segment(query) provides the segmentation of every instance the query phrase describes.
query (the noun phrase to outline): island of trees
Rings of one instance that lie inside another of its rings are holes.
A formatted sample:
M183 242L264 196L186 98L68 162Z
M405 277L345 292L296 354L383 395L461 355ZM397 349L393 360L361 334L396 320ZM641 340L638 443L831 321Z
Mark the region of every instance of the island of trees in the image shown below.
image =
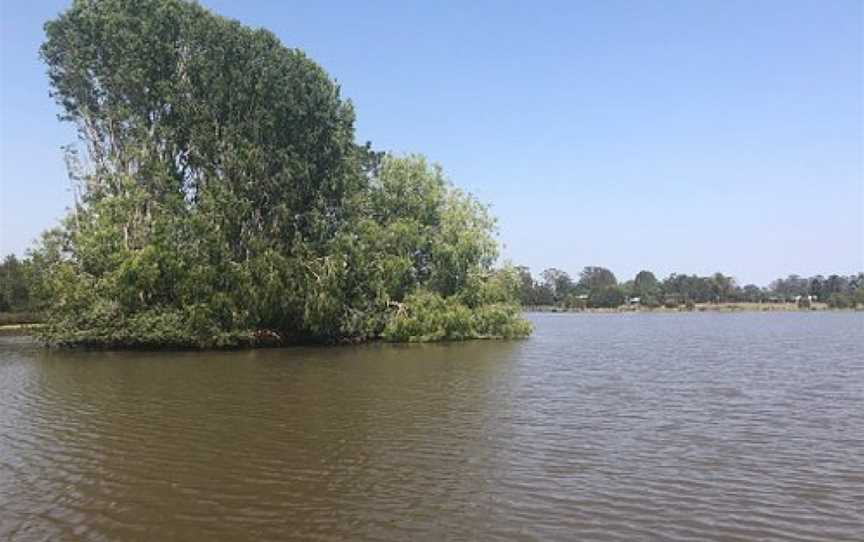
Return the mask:
M523 337L532 331L518 304L518 274L511 268L496 266L495 222L486 207L448 182L441 169L419 156L392 156L354 142L354 108L324 70L296 49L287 48L268 30L250 29L184 0L80 0L45 26L47 38L41 49L61 118L76 125L81 142L65 150L76 202L59 227L46 233L25 263L7 257L3 272L4 309L25 307L45 316L38 333L48 343L66 345L216 347L246 345L370 340L419 341Z
M589 266L584 268L575 281L567 272L554 268L543 270L539 280L535 279L526 267L517 267L520 279L520 300L523 306L543 308L550 307L575 310L594 308L616 308L627 305L649 308L693 308L697 304L721 304L738 303L783 304L795 303L798 308L811 308L811 304L819 302L830 308L842 309L864 306L864 273L846 276L833 274L826 277L821 275L805 278L794 274L772 281L768 287L760 287L754 284L739 286L734 278L718 272L708 277L673 273L661 281L649 270L640 271L631 281L619 282L613 273L606 268Z

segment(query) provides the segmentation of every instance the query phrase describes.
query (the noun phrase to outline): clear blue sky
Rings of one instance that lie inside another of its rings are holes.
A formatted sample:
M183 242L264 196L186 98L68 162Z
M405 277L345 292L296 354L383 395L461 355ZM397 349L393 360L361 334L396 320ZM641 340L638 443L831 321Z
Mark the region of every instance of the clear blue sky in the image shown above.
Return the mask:
M576 275L584 265L604 265L626 280L645 267L663 275L674 271L704 274L720 270L744 282L763 284L784 274L851 273L864 268L864 145L862 2L856 0L798 1L392 2L299 2L204 0L203 5L249 25L270 28L286 45L303 49L337 79L357 107L357 140L371 140L379 149L423 153L443 166L453 181L491 204L500 221L504 257L538 272L553 265ZM0 251L22 253L40 231L55 224L71 200L59 146L74 140L72 127L58 123L38 54L43 22L61 10L67 1L1 2L2 90L0 116Z

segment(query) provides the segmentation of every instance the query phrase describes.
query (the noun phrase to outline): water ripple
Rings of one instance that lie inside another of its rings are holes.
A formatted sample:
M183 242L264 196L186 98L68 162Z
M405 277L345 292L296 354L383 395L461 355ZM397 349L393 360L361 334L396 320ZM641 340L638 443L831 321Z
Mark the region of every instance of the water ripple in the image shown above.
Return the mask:
M0 337L0 540L276 540L752 540L864 540L864 314L789 314L597 315L537 315L535 336L527 341L444 345L372 346L207 353L47 352L24 339Z

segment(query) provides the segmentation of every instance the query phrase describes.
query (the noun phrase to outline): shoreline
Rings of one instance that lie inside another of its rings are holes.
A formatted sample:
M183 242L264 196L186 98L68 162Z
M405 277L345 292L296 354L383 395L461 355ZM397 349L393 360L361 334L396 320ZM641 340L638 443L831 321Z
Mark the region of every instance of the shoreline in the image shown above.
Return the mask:
M532 306L522 307L522 312L526 314L673 314L681 314L705 312L722 313L746 313L758 312L762 313L821 312L827 313L846 312L864 312L864 307L837 309L828 307L826 303L815 303L809 308L800 308L794 303L746 303L697 304L693 309L688 309L684 306L671 308L662 306L653 308L635 306L631 307L625 306L614 308L586 308L582 309L551 306ZM0 324L0 336L32 335L32 332L45 324L28 318L31 321L11 322ZM270 344L266 343L250 346L241 346L240 349L285 346L285 344L274 343ZM498 337L474 337L466 340L493 340ZM374 340L361 342L380 342ZM162 349L156 346L156 350Z
M694 308L688 309L683 306L670 308L661 306L653 308L638 306L624 306L616 308L567 308L552 306L527 306L522 308L524 313L576 313L599 314L650 313L685 313L708 312L728 313L745 312L780 312L784 313L795 312L852 312L864 310L860 308L834 309L828 307L826 303L813 303L810 308L800 308L794 303L759 303L741 302L743 303L696 304Z

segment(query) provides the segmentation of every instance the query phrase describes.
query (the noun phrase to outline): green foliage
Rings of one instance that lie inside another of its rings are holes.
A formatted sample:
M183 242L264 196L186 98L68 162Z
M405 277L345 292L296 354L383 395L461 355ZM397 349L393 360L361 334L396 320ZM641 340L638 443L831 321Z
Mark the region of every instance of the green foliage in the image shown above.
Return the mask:
M829 308L864 306L864 272L853 275L830 275L827 279L820 275L808 278L793 275L773 281L769 287L763 288L753 284L738 286L734 278L718 273L705 277L672 273L660 283L651 271L642 270L631 280L617 286L625 296L639 298L639 305L648 308L663 307L674 309L691 302L694 308L697 303L731 303L738 302L761 303L788 303L809 297L806 301L799 301L803 308L811 307L813 301L827 301ZM591 267L584 268L579 284L573 284L566 272L555 268L550 268L543 272L543 282L535 282L527 267L517 267L519 274L519 298L524 306L555 306L566 309L580 310L589 307L610 307L616 300L604 300L608 293L605 289L616 285L612 281L615 276L603 268ZM602 285L593 289L585 290L585 286L592 283ZM556 295L556 291L567 291L566 295Z
M855 290L852 296L852 300L856 307L864 307L864 284L860 284Z
M383 336L384 340L419 342L443 340L459 340L483 338L514 338L525 337L531 333L531 324L519 317L519 308L511 303L493 303L480 306L473 310L455 297L446 298L437 293L426 291L419 291L409 296L404 303L398 304L397 308L384 329Z
M585 295L572 293L563 299L562 306L565 308L575 310L583 310L588 308L588 299Z
M801 296L798 300L797 305L799 309L805 310L809 310L811 307L811 302L809 296Z
M23 262L10 253L0 264L0 312L25 312L32 308L31 302L30 281L31 267L27 261Z
M79 0L46 27L47 40L41 50L63 118L77 125L86 160L79 160L75 150L66 154L76 194L75 206L59 230L47 234L32 260L39 263L33 286L50 317L42 335L50 343L131 346L215 347L290 341L348 341L400 336L430 340L524 335L525 325L517 310L518 277L511 269L493 270L497 254L494 220L485 206L447 182L439 166L429 166L421 156L396 157L354 144L354 111L325 72L300 51L286 48L268 31L249 29L183 0ZM411 324L394 306L410 310Z
M765 292L757 286L753 284L749 284L742 287L739 297L742 301L752 302L751 303L761 302L765 300L766 296Z
M847 294L841 293L834 293L830 295L827 301L828 306L835 309L846 309L854 307L854 302L852 297Z
M544 282L544 286L552 293L555 303L562 304L565 299L574 292L576 286L569 275L564 271L554 268L550 268L543 271L542 275Z
M588 306L594 308L616 308L624 304L625 300L624 292L617 286L610 285L598 287L594 289L589 293L588 302Z
M582 291L600 290L617 285L617 280L614 274L608 268L589 266L584 268L580 274L580 278L577 286Z
M634 279L631 296L639 297L641 305L651 308L660 306L661 294L661 287L660 283L652 272L644 270L638 273Z
M664 294L668 296L672 295L684 299L689 299L699 303L704 303L714 300L711 281L709 277L701 277L694 275L681 275L673 273L663 281L662 286Z

